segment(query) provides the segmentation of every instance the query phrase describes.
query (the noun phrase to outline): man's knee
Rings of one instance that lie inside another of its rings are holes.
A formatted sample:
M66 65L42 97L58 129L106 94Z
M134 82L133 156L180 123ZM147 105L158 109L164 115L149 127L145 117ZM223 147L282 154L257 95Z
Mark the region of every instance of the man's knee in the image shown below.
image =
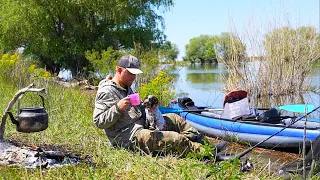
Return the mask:
M168 131L174 131L178 132L179 130L178 123L177 119L181 117L176 114L170 113L167 114L164 114L163 116L165 120L165 130Z
M137 133L135 137L137 142L141 145L144 144L142 145L152 146L156 146L156 144L164 138L162 131L157 131L146 129L142 129Z
M174 121L179 118L182 118L180 116L174 113L166 113L168 114L164 114L163 116L168 118Z
M171 146L188 145L189 143L189 139L185 136L174 131L154 131L146 129L142 129L144 130L139 131L136 136L136 141L137 141L139 145L144 145L149 147L150 148L154 149L158 149L168 145Z

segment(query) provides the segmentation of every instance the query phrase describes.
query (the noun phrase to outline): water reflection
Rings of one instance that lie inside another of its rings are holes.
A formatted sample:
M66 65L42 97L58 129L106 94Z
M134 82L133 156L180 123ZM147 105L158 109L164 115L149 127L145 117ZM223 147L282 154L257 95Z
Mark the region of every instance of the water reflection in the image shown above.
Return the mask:
M191 74L187 74L187 80L192 82L193 83L207 83L218 82L219 80L219 74L215 73L189 73Z
M188 66L187 67L188 70L210 70L217 69L218 67L218 63L206 63L202 64L196 63L194 64L192 64Z

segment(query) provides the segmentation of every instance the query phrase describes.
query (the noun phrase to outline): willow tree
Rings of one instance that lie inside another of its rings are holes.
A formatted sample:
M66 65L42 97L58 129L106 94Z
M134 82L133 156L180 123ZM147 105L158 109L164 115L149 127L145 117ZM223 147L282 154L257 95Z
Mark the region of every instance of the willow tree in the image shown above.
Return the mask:
M116 49L122 48L127 49L132 49L136 44L140 44L146 48L151 46L151 43L157 42L161 44L165 39L163 32L164 25L162 17L157 12L164 12L174 5L172 0L147 0L143 1L139 0L89 0L85 1L79 0L57 0L53 1L43 0L0 0L0 48L4 51L14 50L22 47L25 54L29 54L35 57L51 71L56 72L63 68L71 69L73 73L81 71L84 67L88 66L88 62L85 57L85 51L93 49L97 51L105 50L109 47Z
M172 43L169 41L168 41L164 43L159 49L160 56L166 61L169 62L173 62L177 59L179 52L178 48L176 44Z
M184 59L193 63L193 62L200 61L200 63L216 61L217 59L216 55L215 46L217 42L217 37L208 35L200 35L199 37L195 37L189 40L189 43L185 46L186 50L186 55L184 58Z
M267 84L270 88L273 94L285 94L293 92L300 92L306 90L310 87L311 83L307 76L311 70L311 63L319 59L320 57L320 43L319 34L314 27L300 27L296 29L288 27L283 27L278 29L275 29L265 36L264 45L266 52L265 62L263 64L265 69L269 69L262 75L266 78L261 78L263 84Z
M189 40L189 44L186 45L186 57L183 59L193 62L200 61L201 63L208 62L217 62L218 59L223 62L227 62L233 59L242 60L245 56L246 47L239 37L232 33L223 33L219 36L203 35L198 36L200 37L195 37Z
M239 37L236 35L232 33L223 32L219 37L219 41L217 45L218 56L220 60L225 62L237 60L238 61L242 61L245 56L246 48L246 47Z

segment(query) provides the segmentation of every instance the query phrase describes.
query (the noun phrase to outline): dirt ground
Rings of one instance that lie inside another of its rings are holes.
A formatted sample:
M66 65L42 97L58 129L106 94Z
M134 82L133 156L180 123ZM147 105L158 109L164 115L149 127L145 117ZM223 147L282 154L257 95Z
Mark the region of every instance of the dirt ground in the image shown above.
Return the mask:
M297 153L299 152L294 152L299 150L281 149L267 149L258 147L253 149L253 150L243 157L242 158L242 159L249 158L253 163L255 167L257 167L261 168L261 172L263 170L269 170L271 174L272 173L277 174L281 167L286 164L301 158L303 156ZM223 153L230 154L237 154L242 152L251 147L234 142L230 142L225 151L221 152ZM222 141L221 139L208 137L209 141L213 143L217 143ZM289 151L293 151L293 152L289 152Z

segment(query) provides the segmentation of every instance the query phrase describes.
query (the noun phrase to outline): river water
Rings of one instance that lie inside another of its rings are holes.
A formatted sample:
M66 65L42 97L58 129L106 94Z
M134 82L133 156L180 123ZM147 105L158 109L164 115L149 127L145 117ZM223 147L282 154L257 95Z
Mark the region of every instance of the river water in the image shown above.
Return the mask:
M182 97L186 96L191 98L197 106L203 106L222 107L223 102L225 94L227 94L223 91L224 83L222 77L222 73L227 73L223 65L223 64L218 63L216 64L192 64L185 66L176 66L173 72L176 76L174 84L174 89L176 97ZM320 95L313 92L305 93L298 97L295 95L290 95L287 97L280 99L294 99L296 103L305 103L312 104L317 108L320 104ZM312 65L312 76L310 76L312 79L312 85L319 87L320 83L320 62ZM320 117L319 111L313 115L316 117ZM283 104L275 104L278 106L285 105L287 102L284 101ZM272 103L272 97L270 97L271 101ZM269 107L272 107L271 103ZM275 100L273 101L280 102Z

